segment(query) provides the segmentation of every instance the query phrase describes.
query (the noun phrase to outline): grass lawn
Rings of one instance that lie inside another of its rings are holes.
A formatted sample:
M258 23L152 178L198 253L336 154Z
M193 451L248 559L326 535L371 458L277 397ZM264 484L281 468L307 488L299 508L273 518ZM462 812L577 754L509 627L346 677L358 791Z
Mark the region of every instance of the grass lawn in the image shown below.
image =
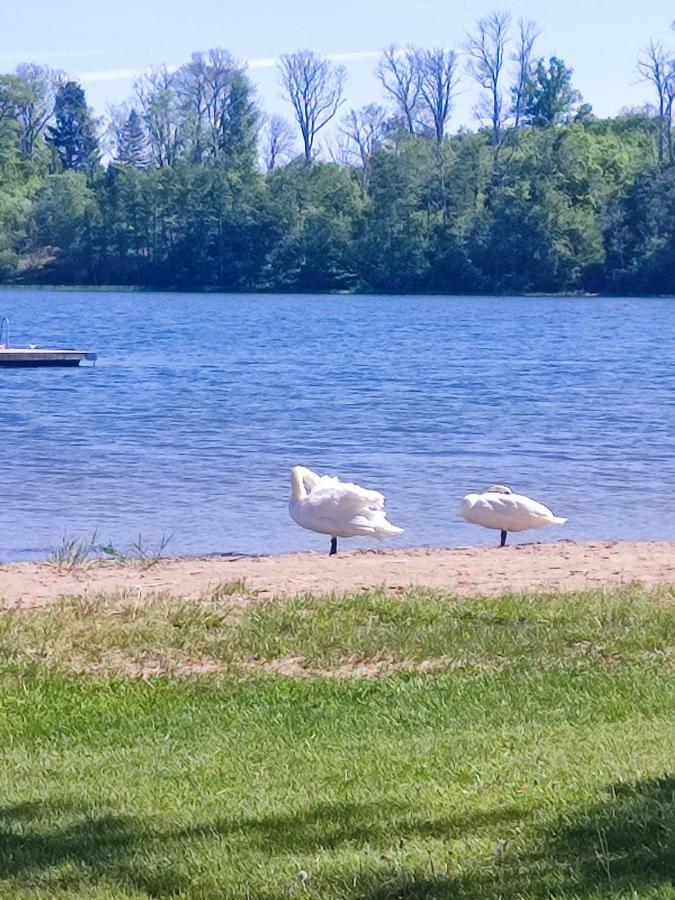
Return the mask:
M246 585L230 585L198 603L165 598L141 606L131 597L67 599L52 609L1 614L0 626L0 898L309 898L381 900L397 898L675 898L675 594L671 591L645 592L638 588L584 594L464 600L423 591L390 598L376 592L348 598L246 599Z

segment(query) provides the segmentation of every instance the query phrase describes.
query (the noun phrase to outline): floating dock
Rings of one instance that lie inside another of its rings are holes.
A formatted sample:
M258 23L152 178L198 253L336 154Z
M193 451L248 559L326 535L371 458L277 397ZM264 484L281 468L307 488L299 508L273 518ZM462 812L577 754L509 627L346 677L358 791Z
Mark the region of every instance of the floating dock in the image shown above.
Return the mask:
M10 320L3 315L0 319L0 367L30 367L47 366L70 367L77 366L84 360L95 362L98 356L95 352L72 349L57 349L39 348L34 345L30 345L25 348L15 348L10 346Z
M7 367L68 366L77 366L84 360L95 362L97 357L96 352L66 349L14 348L6 348L0 347L0 367Z

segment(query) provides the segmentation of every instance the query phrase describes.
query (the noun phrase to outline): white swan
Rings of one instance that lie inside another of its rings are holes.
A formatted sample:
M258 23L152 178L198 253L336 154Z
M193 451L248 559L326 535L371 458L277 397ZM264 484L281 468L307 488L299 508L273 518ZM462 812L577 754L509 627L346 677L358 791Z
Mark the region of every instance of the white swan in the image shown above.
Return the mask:
M294 521L302 527L313 531L331 536L330 555L337 554L337 537L369 536L380 539L402 533L403 529L394 525L387 520L384 505L385 498L381 493L363 488L356 484L341 482L337 477L321 476L302 466L294 466L291 470L291 499L289 505L289 512Z
M556 516L544 505L526 496L513 493L510 487L503 485L493 485L484 492L468 494L461 501L459 512L466 521L488 528L501 530L501 547L505 545L508 531L517 532L529 529L564 524L568 519Z

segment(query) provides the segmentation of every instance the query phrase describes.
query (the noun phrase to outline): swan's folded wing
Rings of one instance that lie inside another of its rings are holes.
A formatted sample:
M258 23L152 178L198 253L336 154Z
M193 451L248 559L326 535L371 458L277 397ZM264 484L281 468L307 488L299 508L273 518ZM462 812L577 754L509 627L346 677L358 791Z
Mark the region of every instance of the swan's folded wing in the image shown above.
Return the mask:
M291 504L291 514L298 523L309 529L339 537L370 536L380 539L400 533L402 530L388 521L384 507L384 496L378 492L364 489L357 485L340 483L335 479L328 479L323 482L323 487L317 487L306 497L296 504Z
M370 520L374 514L383 515L384 497L377 492L365 490L356 485L340 483L340 485L314 489L303 503L311 518L322 523L323 527L335 526L335 529L343 530L350 525L360 526Z
M502 495L492 494L485 495L472 494L464 497L460 506L460 513L468 522L488 528L501 529L506 529L508 525L509 512L499 500Z
M368 506L379 508L384 508L385 499L384 495L377 491L366 489L357 484L341 482L338 478L327 476L320 476L311 488L310 499L315 495L319 498L330 495L333 501L346 507L352 505L356 508L364 508Z
M549 524L553 518L553 513L544 505L523 495L509 494L489 494L484 496L484 507L481 511L481 515L486 519L490 519L494 524L487 527L498 527L508 531L518 531Z
M528 516L534 519L551 519L555 517L552 511L545 505L524 495L514 494L506 495L508 500L510 500L515 513L521 518Z

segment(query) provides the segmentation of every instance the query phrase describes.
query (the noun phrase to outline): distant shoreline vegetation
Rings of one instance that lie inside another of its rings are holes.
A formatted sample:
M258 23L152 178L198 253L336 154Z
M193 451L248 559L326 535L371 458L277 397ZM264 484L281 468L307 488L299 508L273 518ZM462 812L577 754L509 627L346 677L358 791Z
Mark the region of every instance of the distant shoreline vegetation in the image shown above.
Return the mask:
M79 83L47 67L24 63L0 78L0 282L4 285L216 292L489 294L668 295L675 293L675 147L672 131L675 78L673 53L654 41L637 58L638 73L651 86L652 105L598 120L573 85L573 71L561 59L536 57L537 25L496 12L476 21L472 34L459 49L385 48L376 68L386 102L348 111L342 105L346 73L341 66L305 50L281 57L278 75L295 122L263 114L245 69L223 49L197 53L175 72L159 66L137 80L131 100L112 110L106 121L95 120ZM478 129L452 133L453 99L462 81L476 85Z

